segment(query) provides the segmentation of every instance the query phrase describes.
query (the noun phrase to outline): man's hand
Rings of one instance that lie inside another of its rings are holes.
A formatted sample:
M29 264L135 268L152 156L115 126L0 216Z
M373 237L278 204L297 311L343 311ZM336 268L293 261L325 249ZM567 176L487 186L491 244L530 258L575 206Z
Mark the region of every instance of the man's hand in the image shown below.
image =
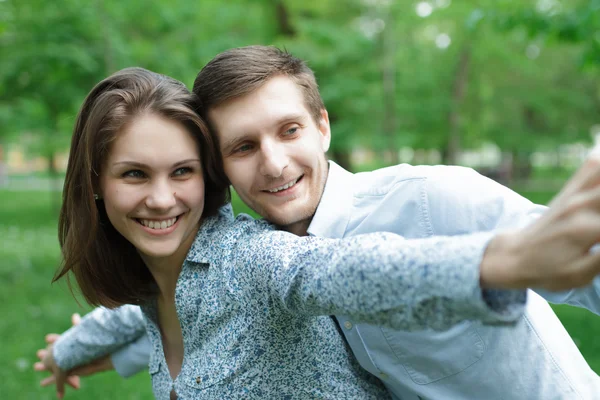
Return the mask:
M53 374L40 381L41 386L48 386L56 383L57 397L61 399L64 397L64 389L65 383L75 389L80 389L80 376L88 376L100 372L114 369L109 355L93 361L90 363L65 372L59 368L54 360L52 353L52 348L53 344L61 335L53 333L46 335L45 339L48 346L44 349L37 350L37 356L40 361L34 364L34 370L39 371L48 371ZM72 325L78 325L81 318L78 314L72 314Z
M498 234L489 244L481 264L481 286L485 288L519 288L534 287L554 291L571 289L587 285L600 273L600 252L590 252L591 247L600 242L600 157L590 157L568 182L563 189L552 201L547 212L534 223L520 231Z

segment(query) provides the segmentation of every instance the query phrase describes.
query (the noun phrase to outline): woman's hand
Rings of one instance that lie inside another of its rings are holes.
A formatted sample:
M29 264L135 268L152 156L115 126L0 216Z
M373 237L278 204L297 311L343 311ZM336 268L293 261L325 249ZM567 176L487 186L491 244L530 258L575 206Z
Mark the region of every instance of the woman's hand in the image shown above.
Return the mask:
M54 359L52 350L53 344L60 336L59 334L51 333L44 338L47 344L46 348L38 350L36 354L40 361L34 364L34 370L39 371L49 371L52 375L40 381L40 386L48 386L54 383L56 384L57 396L61 400L64 396L64 389L65 383L75 389L80 389L80 378L76 375L71 375L59 368ZM81 317L77 314L73 314L72 319L73 325L77 325L80 321Z

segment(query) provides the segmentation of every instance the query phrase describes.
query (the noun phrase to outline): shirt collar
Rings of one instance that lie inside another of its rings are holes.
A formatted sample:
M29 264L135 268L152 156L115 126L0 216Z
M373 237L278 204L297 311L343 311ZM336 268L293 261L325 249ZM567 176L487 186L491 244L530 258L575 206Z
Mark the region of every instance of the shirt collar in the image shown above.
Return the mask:
M310 224L307 231L309 235L324 237L343 237L345 233L350 217L353 201L353 195L352 182L353 174L347 171L334 162L329 160L329 169L328 176L321 200Z
M230 202L219 209L217 215L212 216L203 220L199 228L194 241L186 257L186 261L196 263L209 263L213 253L220 250L214 246L217 246L219 236L219 232L221 232L234 221L233 211Z

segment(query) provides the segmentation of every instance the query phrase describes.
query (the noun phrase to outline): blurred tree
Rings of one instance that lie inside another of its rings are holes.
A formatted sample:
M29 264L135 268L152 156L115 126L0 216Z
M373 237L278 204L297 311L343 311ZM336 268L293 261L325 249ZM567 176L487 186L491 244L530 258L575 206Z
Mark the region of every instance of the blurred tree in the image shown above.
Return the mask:
M347 0L341 7L339 1L269 0L209 0L193 5L184 0L93 1L83 4L75 0L7 0L0 2L0 41L5 59L0 67L0 138L11 138L7 133L29 134L31 149L47 157L50 166L56 149L65 150L77 108L92 85L108 74L127 66L137 65L170 75L190 84L201 67L217 53L228 48L258 43L279 45L306 60L315 71L330 117L334 138L330 152L331 157L351 169L351 151L360 147L375 150L378 164L396 163L401 146L438 150L450 164L458 162L461 151L491 141L516 160L527 159L535 149L556 147L558 143L589 139L589 129L600 109L596 69L578 70L579 60L593 60L599 42L597 0L560 1L556 0L429 0L396 2L389 0Z
M272 40L275 30L261 22L274 12L266 9L269 2L232 1L226 4L216 1L208 1L193 7L183 0L112 2L94 1L83 4L76 0L58 0L51 2L37 0L1 1L0 40L3 54L7 55L0 67L0 117L3 123L0 137L15 136L27 137L28 152L44 156L48 161L48 170L53 173L55 169L54 154L67 148L75 114L85 95L98 81L120 68L136 65L171 75L190 84L202 65L218 52L235 44L241 45Z
M48 170L53 173L56 167L54 158L57 151L63 151L67 146L69 136L65 133L73 123L75 110L85 93L105 72L102 49L96 44L101 42L100 30L95 18L93 8L74 0L64 0L49 2L38 0L6 1L0 3L5 17L1 40L3 51L6 56L0 68L0 103L8 109L5 118L7 124L3 130L3 135L13 133L29 135L29 150L45 157L48 161Z
M489 45L480 49L480 62L488 66L479 77L482 91L472 97L473 104L478 103L480 112L479 124L491 139L510 154L518 178L527 178L521 173L531 171L530 154L539 149L554 150L561 144L581 141L590 142L590 127L598 122L600 100L597 77L593 71L583 71L582 67L594 67L588 61L595 58L594 48L600 39L587 34L600 31L600 1L587 1L562 2L546 0L531 2L507 2L475 12L485 27L479 25L478 30L501 39L495 43L488 40ZM494 68L492 64L499 65L502 69ZM495 104L495 109L484 106Z

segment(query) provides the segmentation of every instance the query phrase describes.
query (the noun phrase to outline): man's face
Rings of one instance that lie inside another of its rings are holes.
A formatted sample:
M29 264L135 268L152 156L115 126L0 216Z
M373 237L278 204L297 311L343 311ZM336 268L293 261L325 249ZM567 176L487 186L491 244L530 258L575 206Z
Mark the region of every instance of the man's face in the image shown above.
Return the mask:
M210 110L208 116L219 138L225 171L235 190L246 204L263 217L291 232L301 235L305 233L318 205L327 179L328 165L325 156L330 144L330 130L327 112L323 110L317 125L305 105L302 90L291 80L283 75L269 79L260 89L245 96L234 99Z

